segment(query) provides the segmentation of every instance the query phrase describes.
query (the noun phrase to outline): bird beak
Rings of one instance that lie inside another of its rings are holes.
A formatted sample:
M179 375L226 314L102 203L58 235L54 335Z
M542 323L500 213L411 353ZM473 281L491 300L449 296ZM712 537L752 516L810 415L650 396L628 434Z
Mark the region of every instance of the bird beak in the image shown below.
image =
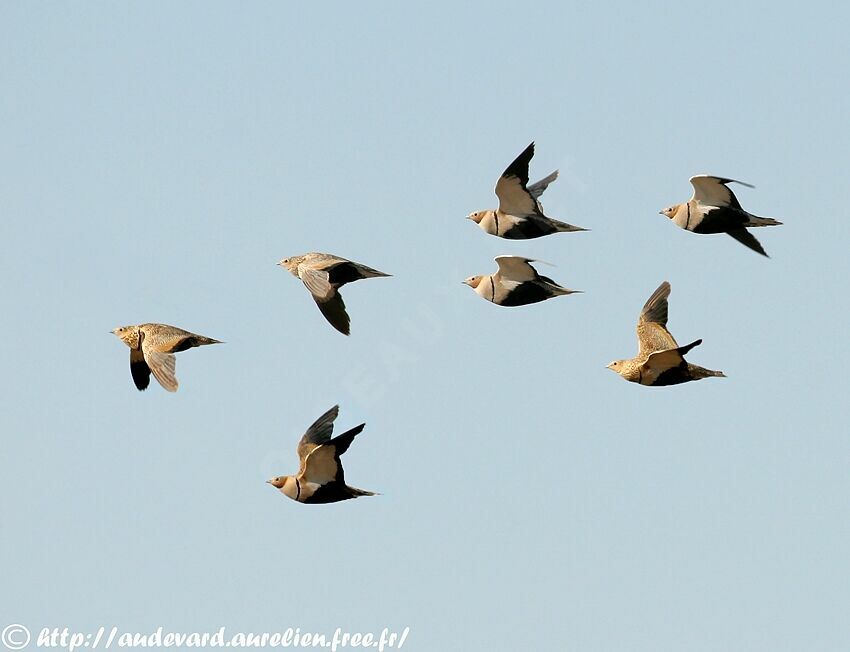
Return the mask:
M664 215L664 211L659 211L658 214L663 215Z
M268 484L272 484L272 480L266 480L268 481L264 481Z

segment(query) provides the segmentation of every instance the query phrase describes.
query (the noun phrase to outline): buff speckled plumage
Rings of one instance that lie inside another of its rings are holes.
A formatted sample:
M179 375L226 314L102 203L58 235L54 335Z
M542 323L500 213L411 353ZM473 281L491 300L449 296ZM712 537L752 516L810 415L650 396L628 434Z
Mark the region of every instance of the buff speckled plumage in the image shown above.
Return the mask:
M278 265L284 267L303 282L328 322L337 330L345 335L350 335L350 321L343 299L337 289L348 283L368 278L391 276L372 268L328 253L311 252L306 254L289 257L279 261Z
M701 338L680 348L666 327L668 316L668 298L671 291L671 285L666 281L658 287L645 304L641 312L636 329L639 347L638 355L631 359L614 360L607 367L628 381L650 386L660 386L678 384L708 377L726 377L723 372L711 370L686 362L683 355L701 343Z
M130 363L131 375L136 386L141 391L148 389L151 372L164 389L171 392L177 391L178 383L175 374L175 353L190 348L222 342L214 339L192 333L170 325L155 323L119 327L111 331L130 348Z

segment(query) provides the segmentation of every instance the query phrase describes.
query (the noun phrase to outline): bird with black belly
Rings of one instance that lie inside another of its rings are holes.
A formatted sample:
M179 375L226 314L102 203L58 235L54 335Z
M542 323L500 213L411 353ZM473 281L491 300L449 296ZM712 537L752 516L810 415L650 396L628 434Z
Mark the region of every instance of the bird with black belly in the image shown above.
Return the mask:
M315 421L303 435L296 449L300 460L300 467L297 475L279 476L266 481L294 501L309 504L320 504L338 502L363 496L374 496L374 492L359 489L346 485L344 472L340 458L348 449L357 434L363 430L365 422L332 439L333 424L338 415L339 407L334 406Z
M726 184L735 183L751 188L755 186L732 179L697 174L689 179L695 191L688 202L674 205L664 209L659 213L668 217L678 226L693 233L706 234L725 233L754 251L766 257L767 255L761 244L746 228L782 225L782 223L772 218L759 217L744 210L732 190Z
M548 277L539 275L531 264L535 260L517 256L502 255L494 259L499 268L494 274L473 276L466 279L462 282L469 286L481 297L498 305L511 307L537 303L554 297L582 292L564 288Z
M466 216L487 233L507 239L532 239L560 232L575 232L588 230L546 216L538 199L546 189L558 176L557 170L541 180L529 186L529 163L535 152L533 141L505 170L496 183L495 192L499 200L499 208L474 212Z
M679 384L709 377L725 377L724 372L711 370L686 362L683 356L702 342L701 338L680 348L666 327L668 316L668 298L672 287L666 280L656 290L647 301L641 312L636 329L640 350L635 358L612 361L607 367L628 381L648 386L663 386Z

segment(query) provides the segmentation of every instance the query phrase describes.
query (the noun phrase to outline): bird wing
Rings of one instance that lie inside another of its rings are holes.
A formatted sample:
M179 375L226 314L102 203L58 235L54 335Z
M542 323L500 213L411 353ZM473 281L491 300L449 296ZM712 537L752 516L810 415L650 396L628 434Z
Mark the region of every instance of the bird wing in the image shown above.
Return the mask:
M652 385L659 376L666 371L676 368L685 362L677 347L652 353L641 366L640 371L642 384Z
M536 201L547 188L549 184L553 182L557 179L559 174L558 170L556 170L546 177L527 187L529 193Z
M497 182L495 192L499 200L499 210L507 214L519 216L537 214L538 206L536 199L527 188L529 163L534 154L534 143L532 142L507 168Z
M498 256L494 259L499 268L497 273L501 280L513 281L520 283L537 279L538 275L536 271L529 263L535 260L516 256L512 256L505 255Z
M670 282L664 281L660 285L653 293L643 306L639 319L639 323L656 323L666 327L668 316L668 300L671 290Z
M335 405L318 418L306 431L299 442L297 450L299 458L303 464L308 454L317 446L325 443L329 441L333 432L334 422L338 415L339 410L339 406Z
M744 245L766 257L768 256L758 240L745 228L741 227L742 228L731 229L725 232L729 235Z
M646 302L641 312L636 329L639 346L638 358L643 359L654 352L677 347L677 343L666 327L668 316L668 299L671 289L669 282L664 281L654 292Z
M317 305L323 315L332 326L341 333L345 335L350 335L350 318L346 310L345 304L342 297L338 292L335 291L328 299L320 299L314 296Z
M142 352L144 360L156 379L161 385L165 389L170 392L176 392L178 387L178 382L175 375L175 367L176 359L173 354L155 350L148 342L146 337L142 342Z
M339 478L336 477L342 473L342 467L336 454L335 448L327 443L314 447L304 460L302 471L298 474L308 482L323 485L333 482Z
M706 206L723 207L731 207L743 210L734 193L725 185L734 182L752 188L752 185L732 179L716 177L708 175L697 175L690 178L690 182L694 188L694 192L691 200Z
M327 271L303 266L299 268L299 276L304 284L313 296L318 300L327 300L335 293L335 289L329 280L329 275Z
M131 375L137 389L141 391L146 389L149 385L151 370L144 358L144 354L139 349L130 349L130 365Z
M659 324L653 323L639 323L637 327L637 334L639 346L638 359L643 359L651 354L655 352L677 347L677 343L673 337L665 327Z
M310 292L326 320L337 330L348 336L350 332L350 319L345 309L344 301L336 289L335 285L329 281L329 272L307 267L299 267L299 275L305 285Z
M361 432L365 426L365 422L353 428L333 439L313 448L306 456L300 473L307 481L321 485L331 482L344 482L344 471L341 463L340 456L345 453L351 444L355 436Z
M693 348L702 343L701 338L695 341L682 347L678 347L657 351L650 354L646 360L641 366L641 383L652 385L657 380L659 376L665 372L685 364L684 355Z

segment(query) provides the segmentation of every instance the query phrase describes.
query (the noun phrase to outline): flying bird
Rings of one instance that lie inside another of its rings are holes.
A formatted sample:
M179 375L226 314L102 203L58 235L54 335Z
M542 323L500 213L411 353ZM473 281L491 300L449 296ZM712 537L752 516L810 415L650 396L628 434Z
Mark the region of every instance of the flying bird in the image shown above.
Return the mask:
M149 386L151 372L163 388L170 392L175 392L178 388L178 382L175 376L175 353L195 347L222 342L214 339L192 333L170 325L154 323L119 327L111 332L121 339L130 349L130 365L131 375L138 390L143 391Z
M767 257L767 254L759 242L746 228L750 227L774 226L783 224L772 218L759 217L744 210L733 192L725 185L733 182L753 189L752 185L732 179L716 177L708 175L697 175L689 179L694 188L694 193L688 202L668 207L660 212L680 227L695 233L726 233L749 248Z
M331 254L311 252L303 255L283 259L277 264L285 267L294 275L300 278L310 292L323 315L334 328L345 335L350 334L350 319L346 311L345 304L337 289L348 283L363 279L377 277L388 277L389 275L366 266Z
M276 477L266 481L288 497L301 503L316 504L337 502L364 496L376 495L376 493L359 489L346 485L340 457L350 446L355 436L363 430L365 422L332 439L333 423L338 416L339 406L334 406L314 422L302 437L296 449L301 463L297 475Z
M501 255L494 259L498 266L498 271L493 274L469 277L462 282L469 286L480 296L498 305L505 306L519 306L539 302L557 296L582 292L564 288L549 278L539 275L531 264L535 260L516 256Z
M476 223L481 229L490 234L509 239L531 239L559 232L586 231L586 229L568 224L545 216L539 198L546 189L558 176L557 170L534 184L528 187L528 173L530 161L534 154L533 141L507 168L497 182L495 189L499 202L499 209L473 212L466 217Z
M649 386L661 386L678 384L710 377L726 377L723 372L710 370L685 362L684 355L703 342L701 338L680 348L666 327L668 316L668 298L672 287L666 280L655 291L644 305L637 324L639 351L635 358L611 362L607 367L629 381Z

